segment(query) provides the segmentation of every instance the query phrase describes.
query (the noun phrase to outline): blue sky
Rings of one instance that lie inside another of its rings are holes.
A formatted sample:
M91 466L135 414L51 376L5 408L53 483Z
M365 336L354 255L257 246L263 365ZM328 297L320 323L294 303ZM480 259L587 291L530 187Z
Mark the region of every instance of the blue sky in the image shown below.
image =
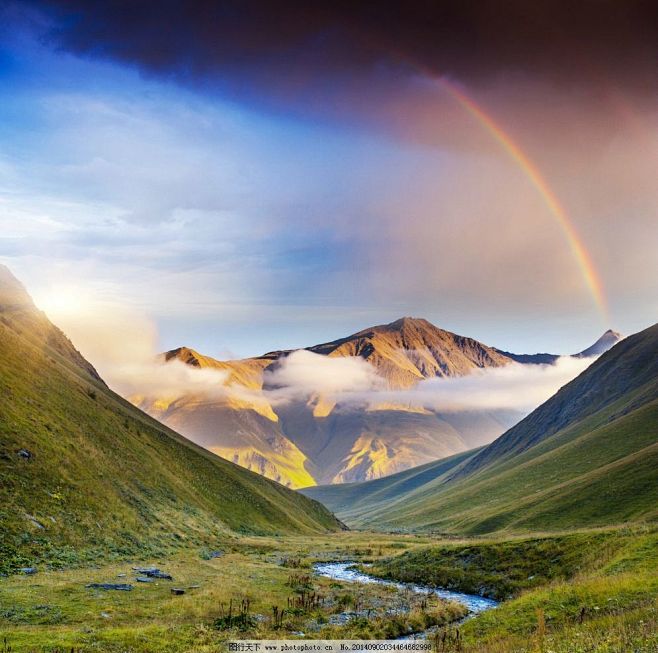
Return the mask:
M223 93L221 84L206 85L142 73L135 66L65 51L46 38L47 19L13 10L1 34L0 53L0 255L64 330L122 310L154 324L161 349L186 344L212 355L253 355L274 349L310 345L409 314L424 317L438 325L500 347L520 351L573 351L585 347L609 325L630 333L654 322L656 311L655 213L658 199L643 176L604 211L596 205L607 177L620 173L614 161L630 159L637 144L625 131L610 141L605 153L591 154L595 134L587 134L583 156L573 168L595 164L596 179L567 177L563 158L570 144L557 140L541 149L543 115L518 115L517 86L507 94L499 88L483 91L499 111L512 105L526 142L535 146L590 250L609 294L613 324L603 324L561 234L520 172L465 118L442 112L446 98L437 98L437 111L428 118L426 99L401 86L397 97L384 107L367 81L357 94L352 86L339 99L346 109L330 113L258 102L258 96ZM530 114L540 105L535 85L525 89ZM371 105L373 121L365 120L360 91ZM642 127L655 144L654 115ZM646 168L653 152L635 163ZM633 235L623 226L630 220L636 228ZM358 105L361 112L351 117L349 108Z

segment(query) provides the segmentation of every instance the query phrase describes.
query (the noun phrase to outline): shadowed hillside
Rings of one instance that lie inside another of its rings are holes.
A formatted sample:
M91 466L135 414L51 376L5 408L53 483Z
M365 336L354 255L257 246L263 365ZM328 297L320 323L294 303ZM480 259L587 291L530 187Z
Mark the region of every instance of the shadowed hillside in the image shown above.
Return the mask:
M658 351L658 325L624 339L532 413L486 448L374 482L352 485L346 488L325 487L309 488L303 492L322 501L353 525L386 528L437 529L442 531L468 533L556 529L578 526L600 526L635 520L655 520L658 516ZM405 482L416 477L420 482Z

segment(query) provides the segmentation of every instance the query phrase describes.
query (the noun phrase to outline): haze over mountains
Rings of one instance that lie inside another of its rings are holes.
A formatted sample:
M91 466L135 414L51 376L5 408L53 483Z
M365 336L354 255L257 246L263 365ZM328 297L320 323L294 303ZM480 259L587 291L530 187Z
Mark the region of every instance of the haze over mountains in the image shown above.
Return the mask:
M435 390L426 384L449 379L481 379L478 375L505 370L511 379L516 368L558 363L560 356L548 354L523 356L507 353L439 328L423 319L405 317L385 325L375 326L337 340L294 351L274 351L255 358L222 362L185 347L166 352L163 360L223 374L223 392L182 394L177 396L135 396L131 398L139 407L189 438L221 456L291 487L361 481L378 478L488 443L526 414L517 406L459 404L473 391L467 387L455 390L458 405L425 401ZM603 350L618 340L620 335L609 331L586 352ZM427 390L422 398L419 389Z
M265 533L310 533L340 528L340 524L324 507L280 485L222 459L163 426L111 391L67 338L37 309L23 287L4 266L0 266L0 451L0 562L3 568L43 557L56 549L97 547L125 553L155 547L162 551L181 542L193 543L236 532Z
M304 493L322 501L351 525L393 529L427 529L468 533L483 533L502 530L542 530L615 524L635 520L655 520L658 516L658 486L654 480L658 466L658 324L620 342L538 408L488 446L370 482L304 489Z

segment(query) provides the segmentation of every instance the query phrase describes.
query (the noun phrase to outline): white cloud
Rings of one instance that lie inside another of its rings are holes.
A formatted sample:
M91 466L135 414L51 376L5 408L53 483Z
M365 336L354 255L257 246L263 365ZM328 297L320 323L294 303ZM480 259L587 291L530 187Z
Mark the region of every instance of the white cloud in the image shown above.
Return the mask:
M566 356L559 358L554 365L525 365L513 363L504 367L479 370L462 377L428 379L409 390L379 392L376 396L363 394L345 398L349 401L365 402L369 400L386 401L415 405L439 412L453 412L502 409L507 410L530 411L551 397L561 387L573 379L591 364L594 359L579 359Z
M12 41L21 74L9 80L0 115L7 127L0 137L0 247L15 271L33 287L46 284L56 268L72 281L81 275L103 284L110 280L123 298L146 307L178 339L187 338L191 311L213 322L211 338L216 349L243 338L249 351L270 347L270 334L299 332L284 347L315 340L328 308L352 325L367 311L378 320L405 313L422 314L448 328L455 326L499 346L570 351L595 328L614 326L631 333L654 319L658 286L655 221L658 193L655 182L657 117L653 107L633 107L633 120L600 121L601 105L527 79L501 79L495 86L469 89L531 156L563 203L604 280L620 322L603 326L562 230L534 186L493 137L428 79L417 80L422 89L400 88L400 94L364 104L363 87L342 107L350 117L366 108L373 129L356 128L349 118L347 124L273 115L143 77L131 69L55 52L35 35L15 32ZM237 338L225 328L230 321L243 325ZM302 328L300 316L311 316Z
M343 407L387 404L420 407L439 412L512 410L529 412L552 396L559 388L571 380L590 365L594 359L580 359L567 356L559 358L554 365L525 365L513 363L503 367L477 370L466 376L423 380L413 388L401 390L388 390L385 381L375 373L375 368L360 357L331 358L303 350L294 352L281 362L281 366L267 375L266 384L274 387L263 392L273 405L318 394L337 402Z
M331 357L318 354L305 350L296 350L281 361L278 367L265 375L265 384L277 388L268 392L281 400L287 397L299 397L311 394L319 394L332 397L342 397L376 390L384 387L384 382L375 372L374 368L361 357Z

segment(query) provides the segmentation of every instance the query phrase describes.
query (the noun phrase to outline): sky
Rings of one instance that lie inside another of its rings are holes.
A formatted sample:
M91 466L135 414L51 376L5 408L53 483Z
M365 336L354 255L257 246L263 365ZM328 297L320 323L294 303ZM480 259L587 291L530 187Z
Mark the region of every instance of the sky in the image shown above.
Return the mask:
M238 357L315 344L408 315L425 318L442 327L510 351L570 353L585 348L610 326L628 335L655 322L658 311L658 23L647 2L582 2L575 9L567 3L385 1L380 3L212 2L145 2L48 0L1 3L0 23L0 257L25 284L39 306L84 349L95 330L118 335L122 344L146 335L155 350L187 345L214 357Z

